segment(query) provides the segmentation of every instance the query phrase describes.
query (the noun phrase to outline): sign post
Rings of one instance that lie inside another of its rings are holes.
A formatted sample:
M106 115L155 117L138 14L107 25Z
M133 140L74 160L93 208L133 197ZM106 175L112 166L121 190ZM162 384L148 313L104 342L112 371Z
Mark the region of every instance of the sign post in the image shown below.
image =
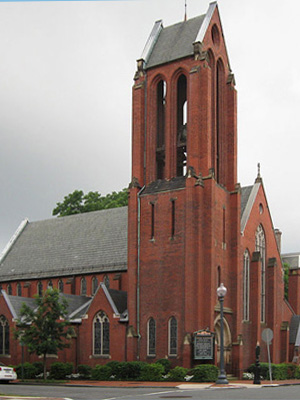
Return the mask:
M268 358L269 368L270 381L272 385L272 371L271 366L270 349L270 345L273 338L273 331L269 328L267 328L262 331L262 340L267 343Z

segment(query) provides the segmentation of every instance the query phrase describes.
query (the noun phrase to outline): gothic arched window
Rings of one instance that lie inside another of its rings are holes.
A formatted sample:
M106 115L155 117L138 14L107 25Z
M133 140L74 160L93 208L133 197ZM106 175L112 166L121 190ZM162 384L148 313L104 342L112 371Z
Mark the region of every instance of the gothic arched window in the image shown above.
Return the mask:
M59 292L63 293L64 291L64 284L62 280L60 279L58 282L58 288Z
M41 281L39 281L37 285L37 293L39 297L42 297L43 293L43 285Z
M9 354L9 324L7 318L2 315L0 317L0 354L3 355Z
M255 250L259 252L260 252L261 260L261 291L260 295L261 299L261 322L265 322L265 311L266 301L265 297L266 285L266 259L265 240L265 236L264 231L261 225L259 225L256 231L255 240Z
M17 296L20 296L21 298L22 294L22 287L20 283L18 283L17 286Z
M105 275L104 279L104 283L107 288L111 287L110 286L110 283L108 275Z
M250 256L248 251L247 249L244 253L243 260L243 320L248 321L249 321L249 309L250 289Z
M168 327L169 347L169 355L173 356L176 355L177 355L177 350L178 334L178 330L177 321L175 317L171 317L169 320Z
M11 284L8 284L7 287L7 291L8 295L12 295L12 288Z
M109 320L106 314L101 310L95 317L93 323L93 355L109 355L110 340L109 325Z
M47 289L53 289L53 283L51 279L48 283Z
M181 74L178 79L177 84L177 176L182 176L186 174L187 151L186 145L187 139L187 80L185 75Z
M156 117L157 121L156 144L156 171L157 179L164 179L165 155L165 108L166 86L166 81L160 80L157 85L156 90Z
M97 277L93 277L92 280L92 294L93 296L96 292L98 285L98 281Z
M148 330L147 341L147 352L149 356L157 355L156 354L156 324L154 319L152 318L151 317L148 321L148 327L147 332Z
M85 277L84 276L81 280L81 287L80 291L81 295L86 295L87 293L87 286Z

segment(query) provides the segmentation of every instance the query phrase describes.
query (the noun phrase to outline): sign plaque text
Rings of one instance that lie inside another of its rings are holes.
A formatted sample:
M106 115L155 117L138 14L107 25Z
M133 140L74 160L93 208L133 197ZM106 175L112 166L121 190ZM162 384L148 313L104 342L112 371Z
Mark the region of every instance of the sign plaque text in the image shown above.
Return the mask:
M206 330L201 330L194 333L194 359L201 360L212 360L214 357L214 333Z

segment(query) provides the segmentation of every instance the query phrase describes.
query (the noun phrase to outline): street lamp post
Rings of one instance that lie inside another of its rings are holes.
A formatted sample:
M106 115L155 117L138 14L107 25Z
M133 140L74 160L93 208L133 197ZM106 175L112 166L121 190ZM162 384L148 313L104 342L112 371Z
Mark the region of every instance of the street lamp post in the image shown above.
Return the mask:
M217 289L217 295L219 299L220 307L220 373L216 382L216 384L228 384L228 379L227 381L226 374L224 364L224 329L223 310L223 306L224 298L227 292L227 288L225 287L223 283L221 283L219 287Z

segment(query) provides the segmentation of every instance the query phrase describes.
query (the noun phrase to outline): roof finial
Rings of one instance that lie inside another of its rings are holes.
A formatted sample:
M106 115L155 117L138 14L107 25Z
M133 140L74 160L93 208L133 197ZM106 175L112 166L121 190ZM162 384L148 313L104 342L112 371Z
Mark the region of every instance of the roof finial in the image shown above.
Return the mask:
M261 173L261 167L259 162L257 165L258 170L257 175L255 182L258 183L262 182Z
M187 21L187 0L185 0L185 10L184 21Z

